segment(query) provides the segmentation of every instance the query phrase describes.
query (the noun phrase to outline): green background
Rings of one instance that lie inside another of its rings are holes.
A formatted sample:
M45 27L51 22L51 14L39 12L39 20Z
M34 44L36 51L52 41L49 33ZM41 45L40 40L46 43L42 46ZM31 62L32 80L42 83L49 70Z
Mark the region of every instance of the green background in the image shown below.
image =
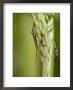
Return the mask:
M60 76L60 14L59 13L55 13L54 20L54 25L55 33L54 31L55 38L54 36L57 47L58 51L58 56L55 57L54 62L54 76L56 77Z
M40 58L40 54L37 50L37 60L36 57L36 48L34 43L32 34L31 34L33 22L33 20L31 16L31 14L25 13L27 14L23 13L13 13L13 76L16 77L41 77L42 75L42 63ZM60 52L60 14L58 12L57 15L56 13L54 17L55 27L55 40L57 44L57 46ZM54 76L60 76L60 53L59 54L56 58L55 56L54 65Z

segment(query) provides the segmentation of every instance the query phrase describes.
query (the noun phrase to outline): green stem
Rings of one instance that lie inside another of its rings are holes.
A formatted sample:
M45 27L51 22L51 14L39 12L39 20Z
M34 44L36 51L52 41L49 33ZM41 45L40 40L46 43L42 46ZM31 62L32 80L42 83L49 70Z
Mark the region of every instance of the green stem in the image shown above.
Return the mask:
M50 76L53 76L54 70L54 18L52 18L53 20L53 24L52 22L53 26L52 31L51 30L52 36L51 44L51 48L50 59L50 63L49 61L50 65L50 69L49 70L50 74L49 72Z

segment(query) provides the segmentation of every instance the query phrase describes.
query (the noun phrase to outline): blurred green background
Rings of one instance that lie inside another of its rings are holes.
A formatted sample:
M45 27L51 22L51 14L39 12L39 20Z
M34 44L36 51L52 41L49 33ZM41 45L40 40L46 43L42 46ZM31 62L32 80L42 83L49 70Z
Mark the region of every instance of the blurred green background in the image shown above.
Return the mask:
M42 63L40 58L40 54L37 50L37 61L36 58L36 49L32 34L31 33L33 22L33 20L31 16L31 13L13 13L13 76L16 77L41 77L42 75ZM59 50L59 53L60 51L60 14L58 13L56 13L54 17L55 29L55 39L57 46ZM57 77L55 76L60 76L60 53L59 54L56 58L55 56L54 65L54 76Z
M54 59L54 77L59 77L60 75L60 13L55 13L54 18L54 25L55 33L54 31L55 38L54 36L57 47L58 51L58 57L57 55Z

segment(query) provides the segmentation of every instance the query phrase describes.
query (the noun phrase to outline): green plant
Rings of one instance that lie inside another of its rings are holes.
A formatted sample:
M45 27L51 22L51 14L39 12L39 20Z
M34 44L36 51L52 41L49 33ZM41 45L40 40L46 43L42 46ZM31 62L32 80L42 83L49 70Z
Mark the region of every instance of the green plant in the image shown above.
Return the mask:
M33 20L33 24L32 33L36 48L36 51L38 49L40 53L41 56L42 66L43 64L42 69L42 76L53 76L54 66L54 57L55 55L54 50L56 47L56 45L54 39L54 16L53 18L54 14L39 13L34 13L33 15L32 13Z

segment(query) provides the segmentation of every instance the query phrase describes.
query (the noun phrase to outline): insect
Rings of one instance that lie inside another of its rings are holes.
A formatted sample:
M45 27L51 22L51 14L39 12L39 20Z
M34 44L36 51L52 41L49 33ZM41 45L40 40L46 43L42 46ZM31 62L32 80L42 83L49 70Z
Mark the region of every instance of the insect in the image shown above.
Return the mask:
M58 56L59 52L59 51L56 45L55 40L54 42L54 52L55 56Z

